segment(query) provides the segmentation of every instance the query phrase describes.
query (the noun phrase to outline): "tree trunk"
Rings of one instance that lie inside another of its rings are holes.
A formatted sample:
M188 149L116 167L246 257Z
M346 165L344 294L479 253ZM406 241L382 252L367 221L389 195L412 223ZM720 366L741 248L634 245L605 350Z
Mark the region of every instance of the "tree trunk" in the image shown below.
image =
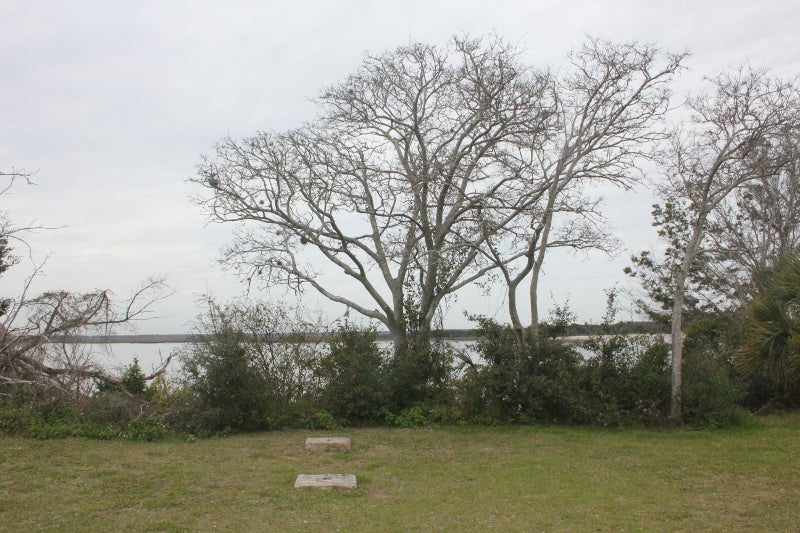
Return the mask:
M705 223L706 216L702 213L695 222L690 240L687 246L681 268L675 280L671 321L671 364L672 368L670 416L680 421L682 417L682 403L681 399L683 343L682 320L685 297L685 284L690 275L691 267L697 254Z
M671 320L671 383L670 416L677 420L681 420L682 354L683 350L682 317L684 301L684 289L685 277L682 270L678 280L676 281Z
M540 322L538 308L538 282L549 241L549 234L552 223L552 212L547 214L544 223L540 238L539 248L537 254L532 270L529 297L530 295L530 308L531 316L530 329L531 337L537 344L540 338ZM550 209L552 209L552 198L551 196Z
M531 319L529 329L532 338L534 342L538 342L540 335L538 304L538 279L539 269L534 267L530 287L530 307Z
M406 335L400 332L389 332L392 338L393 350L393 357L396 359L403 353L407 350L408 345L408 341Z
M521 351L525 349L526 344L524 328L521 321L517 308L517 301L516 294L517 284L509 284L508 289L508 306L511 323L514 333L516 342L518 347Z

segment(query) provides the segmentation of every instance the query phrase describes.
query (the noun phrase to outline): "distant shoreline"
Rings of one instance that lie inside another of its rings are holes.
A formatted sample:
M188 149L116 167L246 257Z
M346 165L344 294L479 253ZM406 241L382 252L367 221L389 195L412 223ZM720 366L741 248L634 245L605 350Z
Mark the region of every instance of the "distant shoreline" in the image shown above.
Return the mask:
M69 337L68 341L84 344L118 344L122 343L129 344L154 344L177 343L184 343L193 342L201 338L197 335L189 334L163 334L161 335L120 335L98 336L81 336ZM52 342L62 342L61 338Z
M204 335L183 333L185 334L153 334L139 335L77 336L66 339L54 339L50 342L56 343L65 341L83 344L173 344L199 342ZM460 341L475 341L479 339L478 331L463 329L452 329L432 333L433 338ZM285 340L291 342L314 342L323 341L333 336L336 332L318 333L276 335L272 340L276 341ZM569 344L580 344L594 337L606 337L610 334L606 332L567 332L567 335L559 336L560 340ZM643 331L629 331L621 334L625 335L665 335L665 332ZM391 341L391 335L386 331L378 331L376 340L383 341Z
M193 334L155 334L131 335L113 335L103 336L81 335L67 338L68 341L85 344L150 344L183 343L195 342L202 339L203 335ZM476 332L472 330L457 330L453 329L433 333L434 338L439 338L463 340L473 340L477 338ZM332 337L337 332L325 333L311 332L305 334L297 335L291 334L274 336L278 339L288 339L293 341L300 340L308 342L322 340ZM377 340L388 340L392 339L388 331L377 332ZM66 339L55 339L51 342L61 342Z

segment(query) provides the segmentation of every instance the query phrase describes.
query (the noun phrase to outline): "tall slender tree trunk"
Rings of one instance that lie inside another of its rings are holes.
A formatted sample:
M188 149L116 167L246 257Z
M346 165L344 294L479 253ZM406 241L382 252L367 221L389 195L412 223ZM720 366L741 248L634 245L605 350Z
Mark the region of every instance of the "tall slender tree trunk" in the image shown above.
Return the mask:
M679 421L682 417L682 375L683 341L682 322L685 297L685 285L690 275L691 268L698 251L705 223L706 215L700 214L693 227L691 237L686 249L680 270L677 275L673 289L673 302L671 318L671 389L670 416Z
M514 333L517 345L520 350L524 349L526 345L524 328L521 321L517 308L517 301L516 294L517 284L509 284L508 289L508 306L511 323Z
M682 330L682 317L685 294L684 288L685 278L682 270L676 283L671 318L671 386L670 409L670 416L677 420L681 420L682 407L681 398L682 376L683 337Z
M529 329L531 337L535 342L538 342L540 337L540 332L538 306L538 282L539 268L535 268L533 269L529 292L530 298L530 309L531 319Z
M540 321L538 307L538 284L541 271L549 241L549 234L552 223L552 212L547 214L543 229L541 233L539 247L536 258L532 268L530 287L529 291L531 320L530 325L530 332L533 340L538 343L540 336Z

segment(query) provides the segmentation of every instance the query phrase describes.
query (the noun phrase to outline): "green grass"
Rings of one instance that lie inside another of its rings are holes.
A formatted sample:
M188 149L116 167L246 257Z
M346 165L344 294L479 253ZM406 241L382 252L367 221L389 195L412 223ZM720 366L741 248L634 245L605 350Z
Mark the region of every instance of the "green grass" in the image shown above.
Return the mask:
M800 522L800 414L771 417L754 426L729 430L686 431L606 430L591 428L535 427L404 429L357 429L335 433L352 437L353 450L346 453L307 452L303 446L306 437L333 433L294 431L245 435L208 440L149 443L118 441L0 439L0 530L13 531L543 531L798 531ZM299 473L351 473L357 476L359 488L350 492L292 488Z

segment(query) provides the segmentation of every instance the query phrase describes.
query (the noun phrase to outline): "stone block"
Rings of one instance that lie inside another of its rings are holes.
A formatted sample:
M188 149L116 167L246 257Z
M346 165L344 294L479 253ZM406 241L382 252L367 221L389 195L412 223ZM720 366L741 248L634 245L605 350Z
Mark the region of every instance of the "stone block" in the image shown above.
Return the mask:
M325 490L335 489L346 490L353 490L357 488L357 483L356 476L351 474L317 474L313 475L307 474L299 474L293 487L298 488L315 488Z
M326 438L307 438L305 445L306 450L319 451L349 451L351 447L349 438L339 437L328 437Z

